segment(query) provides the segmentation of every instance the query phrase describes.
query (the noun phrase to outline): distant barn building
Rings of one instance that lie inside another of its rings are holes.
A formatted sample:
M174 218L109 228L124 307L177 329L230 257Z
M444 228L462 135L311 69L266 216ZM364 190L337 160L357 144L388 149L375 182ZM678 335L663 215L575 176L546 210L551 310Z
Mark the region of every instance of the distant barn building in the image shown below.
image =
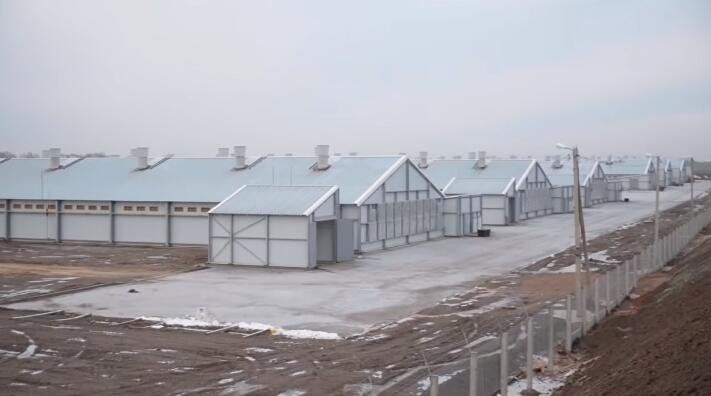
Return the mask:
M624 190L654 190L656 187L656 168L655 161L649 158L639 159L622 159L614 160L608 156L608 160L600 163L608 179L621 182Z
M553 205L551 193L551 184L544 171L536 160L487 159L485 151L475 155L471 152L467 159L438 159L431 161L420 161L420 165L434 184L443 191L448 188L451 193L467 193L491 197L482 203L482 213L487 213L483 224L504 225L523 219L528 219L553 213ZM512 179L514 179L513 189L507 187ZM493 215L494 211L498 211L501 215ZM473 182L474 178L480 182Z

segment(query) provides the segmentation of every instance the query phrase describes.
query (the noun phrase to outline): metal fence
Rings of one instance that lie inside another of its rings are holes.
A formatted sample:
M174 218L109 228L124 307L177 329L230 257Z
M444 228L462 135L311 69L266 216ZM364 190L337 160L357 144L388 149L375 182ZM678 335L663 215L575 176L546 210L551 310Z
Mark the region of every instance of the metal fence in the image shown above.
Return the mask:
M529 390L532 385L534 364L536 360L552 366L555 358L555 349L560 345L570 353L573 342L583 336L596 324L607 316L633 292L641 276L659 270L681 252L711 220L711 208L708 204L697 209L689 220L675 227L665 235L660 237L658 243L648 246L628 260L606 271L593 272L582 293L582 309L578 310L576 298L573 294L550 305L547 309L532 315L514 325L498 337L491 337L480 342L469 343L470 363L468 370L468 396L489 396L499 392L503 396L507 396L507 388L512 376L525 371ZM439 394L439 376L433 373L430 377L429 394L435 396Z

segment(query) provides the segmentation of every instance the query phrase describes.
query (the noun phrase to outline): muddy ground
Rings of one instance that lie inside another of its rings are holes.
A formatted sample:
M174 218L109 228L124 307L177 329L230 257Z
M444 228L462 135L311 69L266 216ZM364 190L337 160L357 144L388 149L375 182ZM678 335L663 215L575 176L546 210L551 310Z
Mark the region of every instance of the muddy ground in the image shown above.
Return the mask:
M640 287L650 290L637 299L629 301L581 341L575 357L580 361L589 362L582 365L563 388L556 392L556 396L601 395L627 396L648 395L711 395L711 303L711 226L702 231L701 244L687 255L671 263L671 271L650 275Z
M573 274L557 272L574 261L570 250L542 260L520 271L491 279L472 281L470 290L450 297L401 321L379 325L364 334L341 340L313 340L291 339L269 333L255 334L239 329L207 334L206 329L190 329L156 325L150 322L96 317L70 319L76 315L66 313L22 318L34 312L0 309L0 391L7 394L36 394L43 391L55 394L92 394L100 391L105 394L232 394L273 395L288 391L304 391L312 395L354 394L371 386L384 394L417 394L416 382L426 375L425 359L436 371L468 358L462 350L466 338L470 341L487 334L496 334L524 316L574 291ZM603 260L596 261L594 266L609 266L638 252L651 237L651 223L647 221L627 227L590 241L592 252L606 250ZM664 213L662 235L675 223L683 221L689 208L687 203ZM45 275L35 274L21 280L26 281ZM64 259L58 259L57 265L64 265Z
M63 244L12 242L2 241L0 245L0 304L6 304L51 296L88 288L155 278L168 275L202 268L207 259L206 249L187 247L144 247L74 244Z

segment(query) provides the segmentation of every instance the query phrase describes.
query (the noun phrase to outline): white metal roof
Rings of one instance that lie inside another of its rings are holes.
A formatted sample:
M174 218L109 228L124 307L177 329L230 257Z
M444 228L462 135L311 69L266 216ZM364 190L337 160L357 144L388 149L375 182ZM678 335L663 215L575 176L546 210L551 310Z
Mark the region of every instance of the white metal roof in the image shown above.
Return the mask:
M233 171L234 157L183 158L175 157L166 159L150 169L137 171L135 157L86 158L65 169L48 171L49 159L13 159L0 163L0 199L36 199L175 202L219 202L243 185L338 185L341 203L352 204L362 203L399 165L408 161L405 156L355 156L331 157L330 167L325 170L315 170L316 157L270 156L253 162L247 169Z
M560 161L561 167L553 167L554 161L544 161L540 162L543 169L553 186L570 186L574 185L574 173L572 160ZM596 169L600 166L600 162L593 160L579 160L579 181L583 187L587 185L590 178L594 173Z
M450 195L461 195L465 194L469 195L490 194L508 194L514 188L515 178L505 179L506 178L494 179L490 179L480 178L476 179L468 178L453 178L451 182L444 188L443 193Z
M467 159L438 159L431 162L423 171L432 181L438 188L442 189L454 178L475 179L473 178L494 179L503 179L510 180L512 177L519 181L523 180L527 174L535 164L536 160L528 159L515 160L509 159L499 159L487 160L487 165L484 169L476 167L477 160Z
M604 171L607 175L643 175L654 172L654 167L652 159L644 158L646 159L630 159L621 161L617 161L610 163L602 161L600 163Z
M210 211L213 214L235 214L258 215L300 215L307 216L314 212L317 208L338 191L338 186L259 185L244 185Z

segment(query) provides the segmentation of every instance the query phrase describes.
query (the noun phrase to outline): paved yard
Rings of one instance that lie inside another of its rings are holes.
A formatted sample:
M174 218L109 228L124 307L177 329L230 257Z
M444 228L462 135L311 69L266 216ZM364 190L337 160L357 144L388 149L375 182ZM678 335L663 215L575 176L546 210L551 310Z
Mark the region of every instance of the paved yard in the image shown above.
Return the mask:
M333 331L344 334L361 331L376 323L399 318L471 286L472 281L514 270L572 245L572 214L549 216L520 223L514 226L494 228L490 238L451 238L367 255L352 262L324 266L314 271L229 267L218 267L196 272L171 276L157 281L110 287L39 301L17 304L12 307L30 309L63 309L75 312L94 312L105 316L126 317L148 316L175 317L194 315L199 308L204 308L222 322L257 322L291 328ZM592 236L604 233L652 214L654 209L654 192L626 192L630 202L604 204L585 211L588 232ZM662 209L674 206L689 199L689 184L682 187L672 187L662 193ZM710 185L706 182L696 184L696 191L706 191ZM139 293L128 293L133 288Z

